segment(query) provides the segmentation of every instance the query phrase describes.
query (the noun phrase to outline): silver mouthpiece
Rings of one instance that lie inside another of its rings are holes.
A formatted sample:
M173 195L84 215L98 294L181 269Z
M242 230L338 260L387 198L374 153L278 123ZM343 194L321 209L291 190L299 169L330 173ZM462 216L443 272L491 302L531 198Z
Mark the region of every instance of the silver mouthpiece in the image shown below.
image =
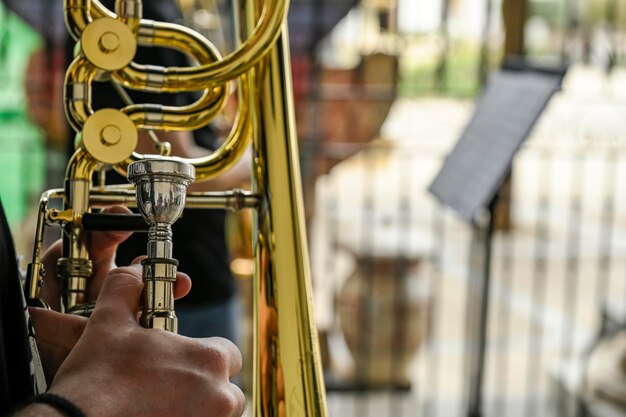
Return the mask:
M172 225L181 215L185 206L187 187L195 178L195 169L191 164L172 158L163 158L159 159L143 160L131 164L128 169L128 179L136 184L136 195L138 209L149 225L147 252L148 258L142 262L144 287L141 322L144 327L157 328L177 332L177 321L174 308L173 286L175 282L178 262L172 258Z
M173 159L157 159L153 160L143 160L131 164L128 169L128 179L137 185L136 195L139 210L149 224L160 223L173 224L180 216L184 208L187 187L195 178L195 168L190 164Z

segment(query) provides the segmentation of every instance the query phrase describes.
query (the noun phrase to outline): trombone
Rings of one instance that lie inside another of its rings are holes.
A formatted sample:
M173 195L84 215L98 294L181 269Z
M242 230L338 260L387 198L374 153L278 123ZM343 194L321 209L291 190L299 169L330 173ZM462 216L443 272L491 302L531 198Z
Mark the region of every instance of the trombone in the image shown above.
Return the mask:
M143 263L143 309L140 322L146 327L177 331L173 294L177 263L172 257L171 225L186 207L254 210L254 313L253 404L254 416L327 416L325 395L311 301L311 283L304 222L286 20L289 0L233 0L233 12L238 35L243 40L233 52L223 58L210 41L184 26L142 19L142 0L116 0L114 11L106 9L98 0L64 0L66 27L78 44L77 53L66 74L64 106L69 123L77 133L76 149L68 164L63 188L45 192L40 201L33 257L27 272L26 293L31 305L43 305L38 293L45 282L41 259L45 226L56 225L63 227L63 253L56 268L61 286L61 309L67 313L89 315L94 306L86 302L87 282L93 270L84 238L86 231L107 229L130 230L148 224L148 257ZM162 143L157 156L135 153L139 132L194 130L205 125L223 111L233 81L237 83L238 113L230 133L220 148L204 158L186 159L169 156L169 147ZM128 103L124 108L95 110L91 107L92 83L109 79L125 88L157 92L202 91L200 96L192 105L178 107ZM193 181L213 178L231 167L251 143L253 148L252 191L233 190L225 192L187 193L187 186ZM172 48L186 54L195 65L171 68L140 65L132 61L138 45ZM135 187L109 187L92 185L95 172L110 168L128 177ZM98 213L94 210L114 203L138 208L141 215L116 216ZM50 199L63 198L63 209L50 208Z

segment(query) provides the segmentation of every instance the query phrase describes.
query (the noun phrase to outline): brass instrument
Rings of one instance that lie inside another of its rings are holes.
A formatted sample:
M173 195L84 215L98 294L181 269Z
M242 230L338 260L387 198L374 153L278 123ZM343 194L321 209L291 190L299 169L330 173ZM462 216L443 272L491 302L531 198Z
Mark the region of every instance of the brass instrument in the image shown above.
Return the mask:
M84 233L98 223L115 221L128 225L134 216L113 220L93 210L116 203L138 208L149 225L148 257L143 263L144 287L142 326L177 331L173 302L176 261L171 258L171 226L185 206L201 208L254 209L255 216L254 326L253 403L254 416L326 416L325 391L320 368L317 337L312 314L310 274L305 233L294 116L286 20L288 0L236 0L233 7L237 29L243 41L234 52L223 58L209 40L183 26L142 19L142 0L117 0L113 11L107 9L97 0L65 0L65 19L70 34L78 41L77 55L66 72L64 104L68 120L77 133L76 150L68 165L64 188L46 192L41 198L33 258L29 267L26 292L31 304L38 304L44 274L41 258L45 225L63 226L63 254L57 269L62 288L61 303L64 312L88 315L94 307L86 302L86 288L92 269ZM219 149L205 158L185 159L170 157L168 144L160 144L159 155L143 155L135 152L139 132L192 130L204 126L223 110L232 80L237 81L238 111L231 133ZM201 91L200 99L186 107L173 107L131 103L122 109L93 110L91 104L92 83L107 80L131 89L160 92ZM213 178L233 165L251 143L253 149L252 192L237 190L219 193L186 193L186 186L193 181ZM133 61L137 45L171 48L187 54L196 65L182 68L167 68L139 65ZM91 185L96 172L111 168L126 176L137 185L108 187ZM49 208L49 200L63 198L63 210Z

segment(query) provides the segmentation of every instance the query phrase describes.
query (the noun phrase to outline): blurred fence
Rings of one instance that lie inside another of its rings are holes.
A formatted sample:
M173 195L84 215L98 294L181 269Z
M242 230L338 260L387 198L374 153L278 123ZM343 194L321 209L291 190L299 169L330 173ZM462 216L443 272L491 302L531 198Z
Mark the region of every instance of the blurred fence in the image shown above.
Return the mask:
M339 165L318 183L312 234L315 284L318 290L317 306L321 321L328 326L332 373L329 379L331 415L379 416L464 415L469 384L466 371L474 337L468 330L476 297L469 277L471 229L432 200L426 190L430 178L444 155L416 147L395 149L390 145L372 145L344 166ZM623 149L574 149L530 146L520 154L514 166L511 230L496 232L493 241L492 277L488 324L486 376L484 383L485 415L500 416L557 415L550 396L558 386L563 368L590 348L599 328L601 306L613 303L620 305L626 292L625 277L626 209L623 191L626 180L626 155ZM357 318L342 313L348 291L359 302ZM362 294L356 297L348 282L355 268L361 268ZM402 362L414 345L401 339L417 334L420 342L409 365ZM397 385L393 378L407 371L411 387ZM361 347L350 346L350 329L361 333ZM419 259L417 270L407 269L406 264ZM389 358L381 358L381 349L391 352ZM369 355L370 364L354 355ZM380 267L382 262L393 263L393 268ZM430 331L422 332L426 320ZM379 373L390 372L390 380ZM389 343L380 349L375 343ZM356 361L360 368L349 369Z
M300 122L318 129L299 131L310 226L317 317L328 345L327 380L331 416L468 416L469 392L475 392L476 350L481 343L475 331L482 290L470 268L477 262L473 230L435 202L426 189L459 135L473 108L470 100L428 97L472 97L499 60L502 38L501 1L440 1L362 2L362 16L350 16L314 51L309 72L312 102L300 103ZM621 311L626 288L624 183L626 171L623 113L625 109L623 51L620 45L624 8L621 2L562 2L528 1L526 48L529 56L541 60L570 59L588 66L572 68L565 84L513 165L510 229L496 231L492 240L491 278L487 312L486 360L482 382L483 416L582 416L580 408L572 415L567 407L581 399L576 387L584 375L585 357L600 332L603 311ZM376 96L360 76L334 79L327 74L334 66L364 70L353 62L366 62L372 51L398 57L394 90L378 79ZM378 118L371 110L390 111L381 134L368 136L359 131L359 118ZM382 3L397 6L396 27L366 23ZM359 21L375 35L352 39L345 33ZM340 86L342 97L328 95ZM338 123L329 123L329 107ZM332 131L343 123L350 127ZM385 106L391 94L391 108Z

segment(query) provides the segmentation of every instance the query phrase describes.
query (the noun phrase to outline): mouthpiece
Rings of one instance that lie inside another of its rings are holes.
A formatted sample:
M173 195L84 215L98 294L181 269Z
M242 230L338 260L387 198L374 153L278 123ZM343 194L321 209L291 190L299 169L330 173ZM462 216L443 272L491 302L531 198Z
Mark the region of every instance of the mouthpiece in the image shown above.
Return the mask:
M175 282L178 263L172 256L172 225L181 215L185 206L187 187L195 178L195 170L192 165L173 158L163 158L138 161L128 167L128 180L136 184L137 206L142 216L149 225L147 249L147 258L142 262L144 287L143 296L143 309L140 321L143 326L149 328L158 328L177 333L177 320L174 309L173 287Z

